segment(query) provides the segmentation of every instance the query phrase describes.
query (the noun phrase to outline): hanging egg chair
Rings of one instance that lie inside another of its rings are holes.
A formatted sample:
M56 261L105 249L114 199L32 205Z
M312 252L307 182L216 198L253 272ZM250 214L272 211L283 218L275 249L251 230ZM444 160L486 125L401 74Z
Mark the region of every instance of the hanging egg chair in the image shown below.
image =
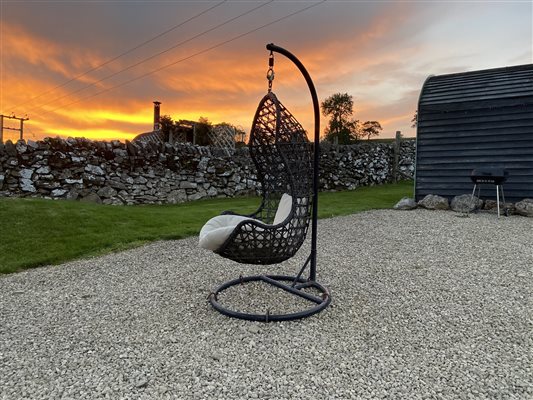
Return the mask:
M266 48L271 51L267 76L269 83L268 93L260 100L253 122L248 146L251 158L256 168L262 201L257 211L249 215L241 215L228 211L208 221L200 231L200 247L211 250L221 256L240 263L266 265L280 263L294 256L305 240L311 221L312 229L311 253L296 276L263 275L240 277L224 284L209 295L209 300L215 309L230 317L267 322L297 319L312 315L327 307L331 300L327 289L316 282L316 265L319 135L318 99L311 78L299 60L285 49L269 44ZM273 68L274 64L273 51L286 56L297 65L307 81L312 96L315 115L315 144L310 143L304 129L271 90L274 75ZM230 287L252 281L261 281L314 303L312 307L297 312L274 314L267 310L261 314L246 313L228 309L219 302L219 294ZM309 267L309 277L305 279L301 276ZM309 288L313 288L320 295L310 294Z

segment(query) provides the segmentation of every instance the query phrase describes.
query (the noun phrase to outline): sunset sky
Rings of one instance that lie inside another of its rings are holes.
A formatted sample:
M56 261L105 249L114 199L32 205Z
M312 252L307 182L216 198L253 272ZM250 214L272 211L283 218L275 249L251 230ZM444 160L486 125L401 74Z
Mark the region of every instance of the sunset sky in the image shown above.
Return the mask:
M129 139L152 128L152 100L162 101L161 113L180 119L196 120L202 115L214 123L229 122L249 130L257 104L267 89L266 75L268 56L265 45L272 42L292 51L306 66L315 82L320 101L337 92L349 93L354 99L355 117L361 121L379 120L384 128L381 137L392 137L398 129L406 136L415 136L415 130L410 127L419 92L426 77L431 75L533 63L533 1L177 1L0 0L1 27L0 48L1 68L0 113L30 117L25 126L25 138L34 140L47 136L80 136L96 139ZM308 90L303 79L292 64L281 56L276 56L274 91L307 130L312 131L312 110ZM157 39L141 45L159 35Z

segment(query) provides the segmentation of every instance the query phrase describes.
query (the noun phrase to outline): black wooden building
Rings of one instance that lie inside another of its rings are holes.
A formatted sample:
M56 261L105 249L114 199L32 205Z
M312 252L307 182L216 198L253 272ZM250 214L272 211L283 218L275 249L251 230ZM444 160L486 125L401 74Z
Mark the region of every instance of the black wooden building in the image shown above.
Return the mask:
M510 175L504 186L507 201L516 201L526 198L533 198L533 64L435 76L429 77L424 84L420 95L418 109L417 146L415 184L415 196L418 201L428 194L436 194L450 199L454 196L471 192L473 188L469 173L475 168L490 167L506 168ZM494 187L483 185L481 198L494 198L496 194Z

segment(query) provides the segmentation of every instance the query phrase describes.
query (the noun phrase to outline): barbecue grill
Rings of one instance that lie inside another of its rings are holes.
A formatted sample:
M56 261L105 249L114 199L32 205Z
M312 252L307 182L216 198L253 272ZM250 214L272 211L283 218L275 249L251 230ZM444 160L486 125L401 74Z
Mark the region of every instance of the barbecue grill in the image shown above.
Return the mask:
M498 218L500 215L500 207L499 196L501 190L502 200L505 207L505 200L503 188L503 183L507 180L508 176L508 171L502 168L483 167L485 168L474 169L471 173L471 179L474 184L471 199L471 204L473 204L473 198L477 187L478 189L478 199L480 196L481 184L492 184L496 186L496 190L497 208ZM507 216L506 208L504 211Z

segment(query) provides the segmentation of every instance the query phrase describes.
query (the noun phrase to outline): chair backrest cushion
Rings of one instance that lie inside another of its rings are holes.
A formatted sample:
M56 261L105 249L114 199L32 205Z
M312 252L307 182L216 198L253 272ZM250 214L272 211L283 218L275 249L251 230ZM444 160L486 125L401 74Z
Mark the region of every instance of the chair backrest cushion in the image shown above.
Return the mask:
M279 202L278 206L274 219L273 224L275 225L283 222L289 215L291 211L292 207L292 196L286 193L284 193L281 198Z

